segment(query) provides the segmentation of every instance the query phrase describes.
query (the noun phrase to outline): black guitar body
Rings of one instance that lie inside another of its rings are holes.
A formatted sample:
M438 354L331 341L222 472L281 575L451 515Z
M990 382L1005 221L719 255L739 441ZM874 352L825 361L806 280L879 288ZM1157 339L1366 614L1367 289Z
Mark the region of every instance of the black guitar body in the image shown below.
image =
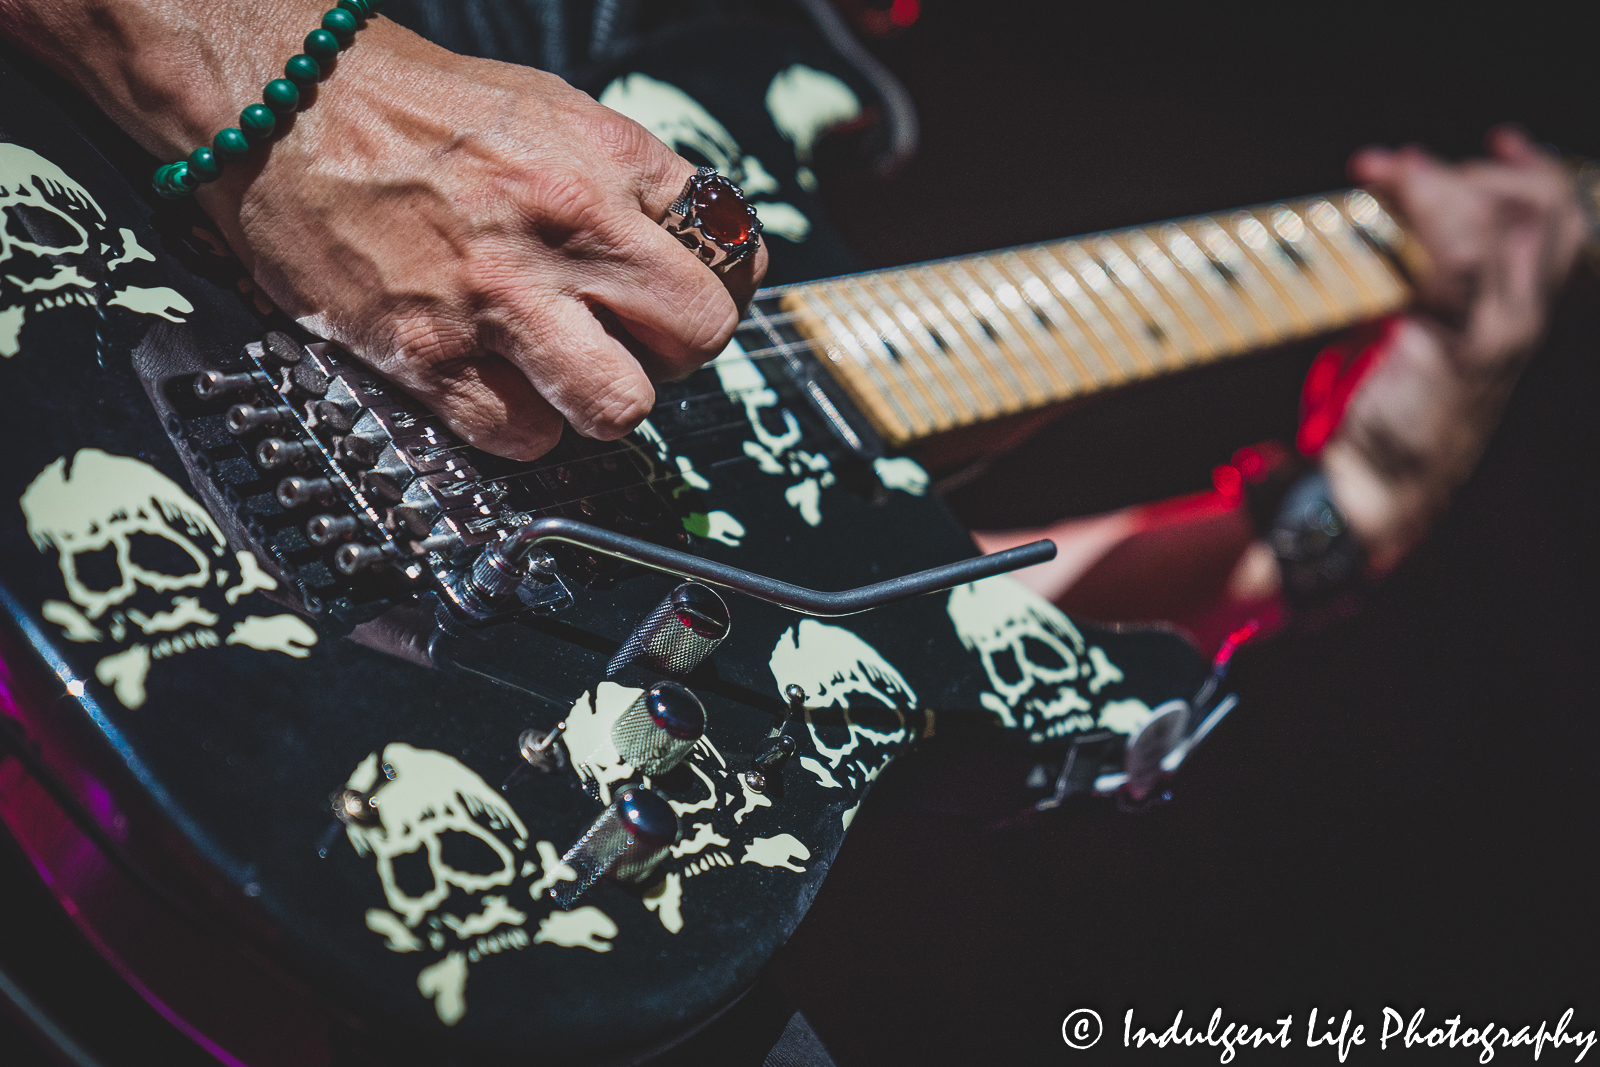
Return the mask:
M432 564L391 560L349 578L303 530L328 498L285 509L252 457L266 431L232 435L222 424L243 393L212 403L196 399L197 372L255 373L247 346L284 327L192 205L161 203L143 192L146 160L105 129L90 130L114 164L14 67L0 67L0 198L7 224L0 306L0 400L6 444L0 499L7 736L27 758L0 764L0 814L81 926L153 1004L227 1062L312 1064L357 1047L385 1062L634 1062L682 1037L734 1000L803 917L873 779L924 735L1028 746L1059 759L1075 738L1101 737L1105 772L1118 770L1131 714L1196 697L1207 666L1173 633L1077 628L1003 578L841 619L813 619L730 593L731 634L685 681L706 705L706 735L683 764L649 781L679 814L681 840L642 882L604 878L566 910L550 898L566 854L625 780L528 769L518 737L566 722L571 759L616 716L620 678L605 683L607 661L679 579L565 547L554 552L559 574L489 621L453 609ZM648 433L611 446L569 439L547 460L514 468L481 453L451 453L504 496L474 504L493 520L451 550L469 555L518 518L563 515L820 590L847 589L975 555L974 546L906 460L850 448L819 414L784 359L708 369L663 390ZM329 798L344 789L375 798L379 821L340 823ZM782 735L796 749L758 792L743 777ZM783 340L753 324L739 336L747 353ZM287 402L316 409L286 365ZM791 684L806 690L803 710L784 702Z

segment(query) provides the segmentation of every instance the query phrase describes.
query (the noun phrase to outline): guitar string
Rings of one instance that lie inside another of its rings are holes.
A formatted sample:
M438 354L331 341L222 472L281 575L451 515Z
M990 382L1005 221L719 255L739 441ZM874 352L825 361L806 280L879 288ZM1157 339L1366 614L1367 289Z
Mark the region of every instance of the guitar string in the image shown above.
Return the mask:
M637 450L646 453L659 451L661 447L682 443L694 437L736 428L740 423L736 420L713 427L703 427L683 433L663 435L658 432L654 440L645 437L640 444L624 445L608 451L562 460L551 460L542 465L483 480L479 485L505 485L563 469L584 468ZM818 353L827 347L825 342L816 338L804 337L799 340L741 350L738 356L721 355L701 369L714 370L717 364L725 366L741 363L756 364L802 352ZM801 318L801 312L780 311L769 313L758 308L736 327L736 331L760 330L772 337L774 328L792 325ZM686 405L722 396L732 405L751 395L772 389L764 380L761 385L731 390L724 388L672 398L669 405ZM651 483L652 479L646 479L546 506L550 508L562 507ZM683 472L671 470L669 448L667 457L657 456L656 462L667 465L667 481L683 481ZM722 463L754 458L748 456L713 462L713 466ZM924 362L932 362L920 353L912 352L911 357ZM462 451L464 445L448 451Z
M714 427L704 427L678 434L663 435L658 432L654 441L646 437L639 445L623 445L607 451L559 460L550 460L543 464L481 481L479 485L501 485L529 479L563 469L583 469L638 449L645 452L656 451L655 445L667 446L681 443L693 437L736 427L740 424L736 421ZM819 353L827 347L826 342L816 338L804 337L797 340L759 347L741 348L739 356L730 356L725 352L704 366L701 370L715 370L718 365L757 364L802 352ZM757 330L771 336L774 328L793 324L800 319L802 313L783 311L769 313L757 308L749 317L742 319L735 332ZM733 405L751 395L769 390L773 387L764 380L759 386L731 390L723 388L673 398L668 404L680 406L722 397ZM604 490L598 495L646 484L648 480L611 490ZM909 356L923 362L933 362L919 352L913 352ZM446 452L464 452L466 445L447 447ZM592 497L579 497L565 503L546 506L559 507ZM681 473L671 472L668 477L682 478ZM657 462L668 463L668 459L657 458ZM880 334L878 340L888 343Z
M636 448L647 452L656 450L652 439L646 438L638 445L623 445L610 450L577 457L547 461L542 465L479 481L479 485L498 485L533 477L562 469L583 468L632 452ZM741 363L758 364L804 351L816 353L826 348L826 342L812 337L742 350L738 357L723 353L702 367L700 371L714 371L718 365L727 366ZM719 388L672 398L666 406L678 406L711 400L720 397L734 405L749 396L772 389L772 385L764 380L761 385L738 389ZM785 312L770 314L759 312L742 321L736 331L762 330L770 335L772 327L791 323L799 317L799 313ZM739 423L735 422L668 435L657 434L656 439L663 446L679 444L695 436L737 427ZM441 450L446 452L463 453L468 446L461 444ZM926 360L920 353L913 353L914 358Z
M584 468L638 450L646 452L657 451L651 438L644 438L639 445L625 445L603 452L549 461L540 466L512 472L474 483L480 485L502 485L563 469ZM714 371L717 364L727 365L741 363L757 364L805 350L815 351L825 347L825 343L810 337L797 341L745 350L737 358L721 355L700 369ZM730 390L723 388L672 398L666 406L677 406L710 400L720 397L735 405L748 396L773 389L764 380L762 385ZM738 420L713 427L702 427L682 433L656 435L661 445L679 444L694 437L739 427ZM748 319L743 329L759 329L771 324L781 316L763 316L759 319ZM469 447L462 443L440 451L462 453ZM647 479L624 486L618 490L649 484ZM667 478L681 480L684 475L674 470ZM566 504L591 498L579 496ZM666 459L657 458L656 462L669 463L670 456ZM614 491L608 489L594 495L602 495ZM544 505L557 508L565 504ZM785 312L785 318L795 317Z

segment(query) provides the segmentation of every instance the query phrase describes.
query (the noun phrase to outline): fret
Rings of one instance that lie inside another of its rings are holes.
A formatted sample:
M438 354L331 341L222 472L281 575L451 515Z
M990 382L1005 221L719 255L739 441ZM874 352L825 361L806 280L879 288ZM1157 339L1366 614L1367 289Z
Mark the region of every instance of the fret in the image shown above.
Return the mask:
M1302 323L1300 335L1316 330L1328 317L1331 309L1263 223L1248 211L1239 211L1229 219L1231 233L1245 252L1261 266L1264 276L1276 287L1286 304Z
M1153 279L1153 283L1184 320L1192 336L1190 353L1194 358L1204 359L1229 351L1237 351L1245 347L1238 331L1206 302L1183 272L1145 230L1135 230L1120 236L1122 242L1146 276Z
M1121 332L1117 331L1077 279L1047 245L1021 252L1025 259L1035 259L1044 269L1043 275L1057 293L1066 300L1066 305L1087 329L1089 334L1097 343L1096 347L1103 369L1110 372L1117 383L1138 377L1138 367Z
M946 316L944 310L920 272L905 272L894 279L902 291L914 286L916 292L915 307L918 314L927 325L931 336L942 350L959 357L960 362L996 401L998 411L1004 413L1019 410L1023 405L1023 395L1012 390L1009 384L989 359L986 351L968 342L962 330Z
M994 298L1016 333L1025 338L1030 358L1040 366L1051 381L1048 390L1052 398L1059 399L1080 391L1076 369L1061 357L1061 344L1047 320L1041 321L1010 280L1003 275L988 258L980 258L973 265L980 281L994 294Z
M1201 247L1209 253L1212 261L1237 283L1239 292L1263 314L1278 332L1280 339L1303 335L1309 327L1303 316L1288 303L1280 290L1263 273L1254 259L1247 255L1240 245L1213 219L1205 218L1192 222Z
M1183 366L1202 343L1191 327L1180 320L1173 307L1130 256L1115 240L1113 234L1096 241L1095 248L1099 261L1143 313L1141 319L1157 345L1166 355L1165 363L1169 366Z
M996 267L1018 285L1024 299L1036 314L1048 320L1061 340L1062 351L1073 366L1081 391L1087 391L1110 382L1112 378L1103 355L1097 344L1085 335L1076 318L1063 307L1050 288L1028 264L1023 257L1014 252L1004 252L995 257Z
M882 368L886 380L914 405L917 413L935 430L943 428L951 421L943 412L947 405L942 404L942 392L930 380L924 361L906 359L900 348L892 346L860 311L847 308L843 318L866 348L883 361ZM842 288L831 293L836 305L849 298ZM908 366L914 369L911 373L905 373Z
M1162 226L1158 232L1160 243L1195 286L1196 292L1213 308L1223 329L1230 332L1230 339L1235 341L1239 351L1276 343L1282 335L1267 316L1253 303L1247 300L1217 269L1213 261L1181 226L1169 223Z
M1317 230L1324 235L1328 245L1342 260L1363 294L1363 311L1365 316L1374 317L1391 311L1405 301L1406 293L1390 266L1374 252L1360 236L1350 221L1325 199L1317 198L1309 204L1305 213Z
M1372 241L1392 255L1400 255L1404 252L1405 235L1398 225L1375 199L1363 189L1354 189L1345 194L1341 208L1348 220Z
M902 394L889 385L875 356L863 347L842 321L835 315L824 315L822 321L830 334L864 372L879 405L887 408L892 412L900 437L909 437L918 431L925 431L928 427L919 420Z
M1099 265L1093 261L1079 241L1067 242L1052 249L1060 260L1077 276L1086 294L1101 305L1110 324L1123 339L1126 351L1132 356L1135 365L1130 376L1140 378L1156 373L1163 361L1142 319L1136 314L1121 291Z
M939 264L953 285L965 296L967 305L989 334L1004 357L1017 369L1019 378L1029 391L1030 405L1047 401L1053 393L1048 374L1042 374L1037 360L1027 358L1028 346L1019 335L1013 321L998 305L992 295L964 268L960 259Z
M978 319L946 277L933 264L917 272L960 336L964 337L1010 394L1011 398L1007 411L1021 410L1035 402L1035 394L1025 386L1012 363L1000 348L998 336L992 328Z
M899 328L898 324L874 300L866 299L858 286L841 286L834 290L837 299L849 299L859 310L859 315L853 313L849 319L859 327L874 331L881 344L888 346L891 355L898 353L893 371L904 376L909 374L928 397L932 406L935 425L961 424L972 420L962 417L970 411L959 392L952 388L935 362L922 358ZM953 419L943 413L954 404L959 410Z
M910 356L925 363L940 388L959 408L959 423L979 421L993 413L993 409L979 398L972 383L951 358L946 358L910 307L883 280L864 278L856 299L884 335L889 337Z
M902 375L896 373L898 362L893 354L884 346L871 326L856 312L840 301L833 287L823 287L816 296L824 305L824 321L851 353L865 352L865 361L878 387L894 400L904 414L908 415L911 428L917 432L932 432L938 425L928 396L921 392Z
M888 296L896 318L909 336L913 337L930 359L946 363L953 369L955 377L964 382L975 409L986 419L1009 410L992 374L943 316L937 306L908 273L894 272L880 276L877 291Z
M891 446L1211 360L1296 340L1405 307L1411 290L1397 261L1415 254L1407 236L1371 196L1357 189L1337 196L1312 198L793 287L773 293L799 333L821 351L845 390Z
M873 359L841 331L836 334L812 302L821 285L791 289L781 294L778 305L792 317L795 329L822 349L833 376L879 433L889 440L904 441L913 439L908 418L893 401L892 395L879 384L873 366Z
M1335 322L1357 311L1362 303L1353 281L1312 229L1306 226L1302 217L1287 205L1275 205L1256 213L1258 219L1270 223L1271 229L1281 240L1280 246L1297 263L1303 274L1321 294Z

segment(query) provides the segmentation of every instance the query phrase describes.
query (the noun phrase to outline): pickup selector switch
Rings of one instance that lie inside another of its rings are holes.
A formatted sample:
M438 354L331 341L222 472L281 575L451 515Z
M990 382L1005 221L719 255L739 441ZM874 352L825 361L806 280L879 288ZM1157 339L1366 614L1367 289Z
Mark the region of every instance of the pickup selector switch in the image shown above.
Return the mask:
M695 582L684 582L658 604L607 664L607 678L615 677L630 667L679 678L686 677L719 645L729 632L730 616L725 603L711 587Z
M679 837L679 822L669 803L659 795L640 785L631 785L620 790L611 804L561 859L576 875L573 880L559 882L550 892L559 906L567 910L602 877L609 873L621 881L637 883L647 877Z
M705 711L700 701L691 691L676 682L662 681L645 690L612 727L612 741L622 759L645 775L660 775L670 770L684 758L705 731Z

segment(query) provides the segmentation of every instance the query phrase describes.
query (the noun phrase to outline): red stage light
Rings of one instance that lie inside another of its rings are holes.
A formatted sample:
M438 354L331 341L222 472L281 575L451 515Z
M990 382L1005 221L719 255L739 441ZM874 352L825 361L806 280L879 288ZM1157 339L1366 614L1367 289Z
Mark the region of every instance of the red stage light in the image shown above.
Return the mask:
M1212 478L1213 484L1218 493L1231 500L1237 500L1242 496L1243 484L1243 478L1239 470L1231 465L1224 464L1214 468Z
M912 25L920 17L920 0L893 0L889 13L889 19L895 26L903 29Z

